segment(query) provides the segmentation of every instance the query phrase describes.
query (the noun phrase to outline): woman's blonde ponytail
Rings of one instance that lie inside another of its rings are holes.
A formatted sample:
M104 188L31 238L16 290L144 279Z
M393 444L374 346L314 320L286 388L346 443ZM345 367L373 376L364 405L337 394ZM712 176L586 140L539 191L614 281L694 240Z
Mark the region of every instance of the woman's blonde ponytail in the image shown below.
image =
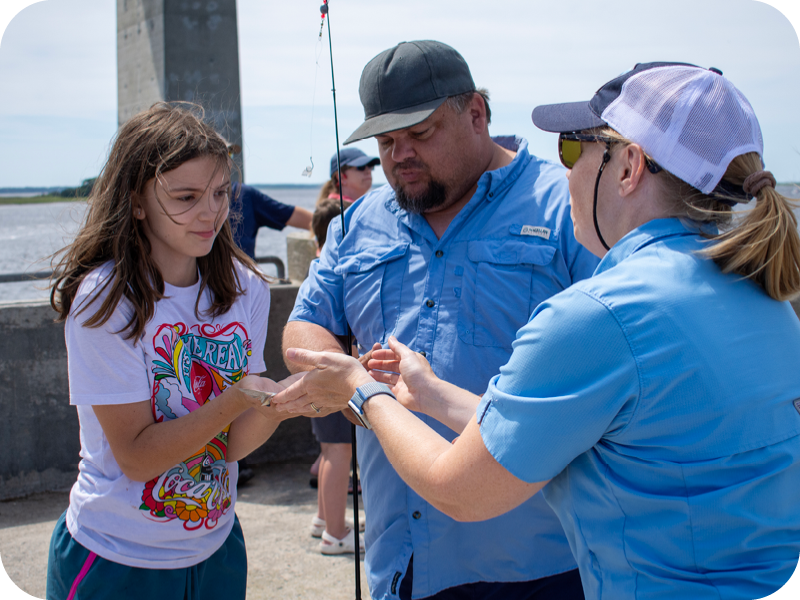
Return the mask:
M800 237L797 230L797 222L791 201L777 192L773 185L764 185L757 193L755 207L741 214L733 227L716 237L714 245L703 251L703 255L714 260L724 272L737 274L755 281L773 298L780 301L790 299L800 293ZM741 187L749 175L762 171L761 160L757 154L749 153L735 158L731 163L723 179Z

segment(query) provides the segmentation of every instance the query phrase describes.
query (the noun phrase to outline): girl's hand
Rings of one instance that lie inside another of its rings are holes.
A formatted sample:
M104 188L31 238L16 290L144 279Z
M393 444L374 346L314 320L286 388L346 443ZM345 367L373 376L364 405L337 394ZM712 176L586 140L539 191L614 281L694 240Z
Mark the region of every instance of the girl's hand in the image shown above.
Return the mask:
M430 403L430 391L433 384L438 379L433 372L427 359L420 354L411 350L392 336L388 340L390 349L373 350L372 357L368 364L369 373L374 379L390 386L398 401L409 410L420 412L425 412L426 402Z
M357 359L343 354L331 352L315 352L302 349L291 348L286 351L287 358L295 363L315 368L275 397L273 401L278 411L310 413L315 414L314 407L321 410L327 408L338 411L344 409L357 387L373 380Z

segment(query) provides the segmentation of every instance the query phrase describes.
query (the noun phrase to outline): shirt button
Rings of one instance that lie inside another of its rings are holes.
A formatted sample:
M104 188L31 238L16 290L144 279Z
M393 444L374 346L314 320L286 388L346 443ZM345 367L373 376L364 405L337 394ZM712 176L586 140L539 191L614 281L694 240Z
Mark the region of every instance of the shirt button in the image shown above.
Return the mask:
M443 251L439 250L437 250L435 254L436 257L441 258L443 255Z
M426 357L427 356L425 351L423 350L424 351L420 351L419 353L422 357Z
M420 511L415 511L414 513L413 511L412 517L416 520L420 519L421 518L421 514Z
M435 302L431 299L428 299L426 302L426 306L430 308L434 307L435 306Z

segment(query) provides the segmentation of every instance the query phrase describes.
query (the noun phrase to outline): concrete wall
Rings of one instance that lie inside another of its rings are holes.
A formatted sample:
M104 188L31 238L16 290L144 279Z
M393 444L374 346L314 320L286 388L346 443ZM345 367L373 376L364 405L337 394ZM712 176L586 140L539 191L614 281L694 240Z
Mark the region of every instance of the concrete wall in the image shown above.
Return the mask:
M120 125L158 100L198 102L205 107L207 118L229 142L242 146L242 133L236 0L117 0L118 119ZM242 158L240 154L234 157L243 173Z
M68 487L74 482L80 457L79 428L76 409L69 404L66 350L64 338L63 324L53 322L55 314L47 303L0 304L0 434L5 450L4 459L0 464L0 500L21 496L31 493ZM309 418L301 417L283 422L270 440L247 459L254 464L270 462L312 462L318 453L319 447L311 431ZM273 286L267 340L264 354L268 376L274 379L282 379L288 375L280 353L282 331L292 307L298 290L298 284Z

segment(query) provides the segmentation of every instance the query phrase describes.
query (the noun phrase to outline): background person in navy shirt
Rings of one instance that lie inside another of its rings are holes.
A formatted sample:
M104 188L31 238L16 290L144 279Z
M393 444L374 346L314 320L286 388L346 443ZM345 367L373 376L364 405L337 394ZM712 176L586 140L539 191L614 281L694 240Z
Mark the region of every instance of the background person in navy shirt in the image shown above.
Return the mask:
M241 249L251 257L255 258L255 245L259 228L266 227L277 230L282 230L286 225L306 230L310 230L312 213L307 209L282 203L265 194L254 187L236 182L232 185L231 196L232 200L231 204L232 210L240 211L241 219L232 220L234 240Z
M369 367L403 375L372 371L375 377L395 385L393 395L361 388L379 386L355 359L338 354L287 349L286 356L296 363L321 367L274 399L297 411L312 401L333 408L350 403L367 416L389 459L412 488L442 511L462 521L477 521L508 512L541 490L561 520L578 564L587 598L622 600L676 598L742 600L767 597L787 582L796 568L800 549L800 375L800 323L786 300L800 293L800 238L790 202L774 190L775 178L764 169L761 130L750 103L718 70L673 63L643 63L602 87L591 101L539 107L532 114L537 127L559 133L559 151L569 173L576 237L602 259L594 275L539 305L528 324L518 332L511 359L490 382L482 399L437 378L421 356L391 338L392 352L376 351ZM471 414L460 438L452 445L403 407L436 415ZM732 212L735 203L754 203L750 211Z

